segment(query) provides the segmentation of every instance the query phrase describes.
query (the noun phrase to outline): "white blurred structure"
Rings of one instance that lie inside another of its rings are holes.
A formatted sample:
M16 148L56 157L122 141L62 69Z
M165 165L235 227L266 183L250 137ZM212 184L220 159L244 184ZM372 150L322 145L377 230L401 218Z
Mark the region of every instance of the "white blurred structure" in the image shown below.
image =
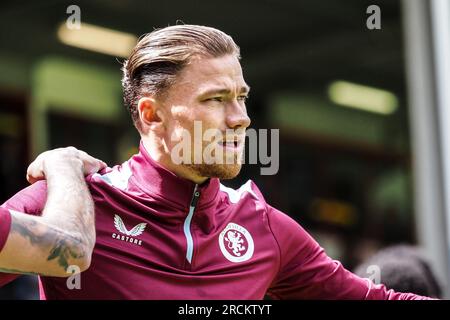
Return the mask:
M450 92L448 87L450 76L450 4L449 0L403 0L403 10L406 67L407 73L411 138L413 157L414 189L416 228L419 244L424 248L441 283L446 298L450 298L450 265L449 260L450 236L448 231L450 227Z

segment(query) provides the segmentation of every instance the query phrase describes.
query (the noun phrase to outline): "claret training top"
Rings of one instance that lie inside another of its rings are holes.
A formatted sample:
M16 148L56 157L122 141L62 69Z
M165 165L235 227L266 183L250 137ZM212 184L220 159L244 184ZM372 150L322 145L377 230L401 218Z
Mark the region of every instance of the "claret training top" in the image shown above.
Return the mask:
M202 185L180 178L153 161L141 142L139 152L124 163L89 176L86 179L95 203L96 225L96 243L90 268L80 274L80 288L68 286L66 278L40 277L41 299L263 299L266 294L275 299L420 299L424 297L388 290L382 285L376 285L369 280L360 278L346 270L340 263L329 258L321 247L297 222L268 204L254 183L249 181L237 190L223 186L217 178L212 178ZM10 209L40 216L46 201L46 181L40 181L21 191L1 206L0 213L0 251L6 241L10 226ZM0 273L0 286L12 280L19 275Z

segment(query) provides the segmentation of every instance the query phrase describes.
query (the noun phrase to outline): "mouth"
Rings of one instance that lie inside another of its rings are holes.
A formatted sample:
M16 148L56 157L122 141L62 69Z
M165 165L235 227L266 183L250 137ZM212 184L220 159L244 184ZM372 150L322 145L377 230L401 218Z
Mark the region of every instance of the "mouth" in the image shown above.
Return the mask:
M237 137L234 138L226 139L219 142L217 143L225 149L227 150L236 152L237 151L241 148L242 142L242 140Z

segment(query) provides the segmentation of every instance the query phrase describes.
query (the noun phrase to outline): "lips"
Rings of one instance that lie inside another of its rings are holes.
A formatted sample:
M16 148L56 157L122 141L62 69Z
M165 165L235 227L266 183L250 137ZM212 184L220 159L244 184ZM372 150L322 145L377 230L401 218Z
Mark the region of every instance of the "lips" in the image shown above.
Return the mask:
M237 147L238 145L238 141L222 141L222 145L225 147Z
M235 151L241 147L242 143L242 139L236 137L234 138L228 138L223 140L219 142L218 143L225 148L228 149Z

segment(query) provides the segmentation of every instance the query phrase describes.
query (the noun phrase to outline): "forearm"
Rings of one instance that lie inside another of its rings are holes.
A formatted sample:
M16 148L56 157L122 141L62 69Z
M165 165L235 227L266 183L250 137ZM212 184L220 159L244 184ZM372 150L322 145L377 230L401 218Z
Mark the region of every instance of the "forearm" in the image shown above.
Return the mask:
M68 162L59 160L57 161L50 161L46 170L47 188L47 200L41 218L10 210L11 214L11 225L9 235L4 247L0 254L0 271L12 273L35 273L52 276L70 276L66 269L73 264L83 271L89 266L92 252L95 242L95 223L93 203L81 169L81 162L74 160Z
M85 243L81 237L72 234L46 221L41 217L32 216L22 213L10 210L11 214L11 225L8 239L3 249L0 253L0 271L9 273L38 274L50 276L69 276L68 267L74 265L78 266L81 270L85 270L88 266L90 262L91 249Z
M49 225L54 225L68 233L73 237L81 239L82 243L93 249L95 242L95 224L94 205L82 171L80 161L79 166L68 166L63 163L52 163L52 169L46 174L48 193L47 200L42 217Z
M17 273L36 273L52 276L69 276L67 268L73 265L84 271L89 267L95 242L95 228L94 205L84 177L106 167L106 163L72 147L68 147L43 152L31 163L27 170L27 180L32 183L43 179L47 180L47 192L46 201L41 217L30 216L22 212L0 210L0 216L3 216L2 241L2 248L0 252L0 272Z

